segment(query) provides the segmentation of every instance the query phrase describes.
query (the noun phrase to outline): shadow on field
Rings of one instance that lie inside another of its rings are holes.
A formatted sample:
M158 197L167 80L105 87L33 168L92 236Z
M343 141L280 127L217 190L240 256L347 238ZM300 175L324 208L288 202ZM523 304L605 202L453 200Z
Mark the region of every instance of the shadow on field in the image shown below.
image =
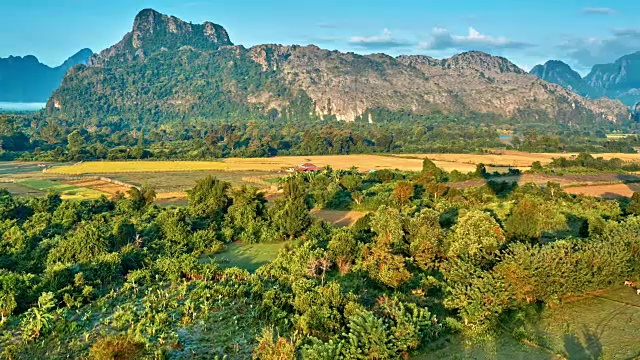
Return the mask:
M575 332L564 335L564 348L567 354L567 358L571 360L577 360L590 359L597 360L602 358L603 352L603 347L599 336L589 329L585 327L582 332L582 336L584 340L584 344Z

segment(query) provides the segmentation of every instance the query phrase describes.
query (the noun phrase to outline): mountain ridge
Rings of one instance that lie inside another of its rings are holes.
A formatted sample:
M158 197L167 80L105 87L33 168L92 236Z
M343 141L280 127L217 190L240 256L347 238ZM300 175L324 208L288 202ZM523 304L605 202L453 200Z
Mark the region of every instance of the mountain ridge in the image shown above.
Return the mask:
M51 67L42 63L34 55L18 56L10 56L6 58L0 58L0 101L5 102L46 102L53 92L59 87L66 72L75 65L83 64L87 64L89 56L94 52L86 48L79 51L67 59L60 65L55 67Z
M549 61L544 65L537 65L529 72L545 80L560 85L583 96L594 98L606 97L619 100L629 106L633 106L640 101L640 51L620 57L613 63L594 65L591 70L586 76L582 77L568 65L556 60Z
M567 123L574 123L583 119L615 121L628 117L628 109L614 101L585 99L559 86L550 84L530 75L507 59L476 51L465 52L442 60L418 56L400 56L395 58L385 54L362 55L327 50L314 46L267 44L248 47L233 45L224 27L212 23L194 24L146 8L135 17L132 29L115 45L93 56L86 67L81 67L68 75L49 101L48 110L101 118L114 115L121 116L142 112L157 119L212 116L226 117L244 114L279 116L315 116L350 121L363 117L371 109L425 113L436 111L452 113L486 113L500 116L550 120L555 118ZM135 84L125 90L112 86L123 83ZM212 104L229 110L211 109Z

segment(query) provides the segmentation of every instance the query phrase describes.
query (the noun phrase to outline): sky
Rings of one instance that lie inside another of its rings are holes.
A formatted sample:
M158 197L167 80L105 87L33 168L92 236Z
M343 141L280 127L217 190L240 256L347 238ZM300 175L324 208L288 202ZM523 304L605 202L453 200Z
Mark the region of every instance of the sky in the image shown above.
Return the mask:
M317 45L323 48L365 54L382 52L390 55L417 54L443 58L468 50L478 50L506 57L526 70L550 59L563 60L584 75L594 64L612 62L621 56L640 50L640 0L437 0L189 0L179 1L157 0L1 0L0 5L0 57L34 55L46 65L56 66L82 48L89 48L96 52L115 44L131 29L135 15L146 7L196 23L210 21L225 26L234 44L248 46L267 43Z

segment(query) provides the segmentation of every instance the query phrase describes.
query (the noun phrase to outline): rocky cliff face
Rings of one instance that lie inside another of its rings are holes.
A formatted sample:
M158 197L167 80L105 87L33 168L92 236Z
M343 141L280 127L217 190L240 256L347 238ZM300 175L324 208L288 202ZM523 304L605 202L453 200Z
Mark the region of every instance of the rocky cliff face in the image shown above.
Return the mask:
M0 58L0 102L45 102L51 95L55 89L59 87L66 72L75 65L86 64L93 53L90 49L83 49L72 56L59 66L53 68L41 63L35 56L16 57L12 56L4 59Z
M435 111L463 113L479 112L514 117L571 123L585 118L613 121L628 117L628 110L619 102L604 100L592 101L530 75L506 59L479 52L469 52L440 60L424 56L402 56L395 58L383 54L361 55L324 50L314 46L261 45L246 49L241 46L233 47L226 31L220 26L210 23L196 25L149 10L144 10L136 17L132 31L126 35L121 42L93 57L88 67L71 75L52 99L61 104L62 109L73 100L76 113L87 113L97 97L112 103L98 107L124 113L149 103L168 113L185 110L184 116L204 116L196 112L206 107L202 91L215 92L213 100L221 106L229 99L237 106L247 106L264 111L272 110L281 112L300 102L301 97L309 100L316 113L324 117L335 116L338 120L352 121L365 113L367 109L382 108L391 110L424 113ZM155 87L156 79L139 79L138 68L162 75L162 84L172 84L173 94ZM142 84L125 92L119 90L115 97L108 94L115 86L109 82ZM200 85L206 83L207 87L198 90ZM98 117L112 115L96 113Z
M130 62L137 58L143 58L158 51L168 51L177 50L184 47L191 47L196 49L209 50L217 49L223 46L232 46L228 33L222 26L208 22L201 24L191 24L172 16L168 16L151 9L144 9L136 16L131 32L127 33L120 42L92 57L88 65L93 66L104 66L108 61L123 62Z
M560 85L570 90L583 96L592 96L592 90L589 85L584 81L582 77L567 64L561 61L555 60L551 60L543 65L538 65L533 68L530 73L546 81Z
M640 52L624 56L611 64L595 65L592 70L584 79L589 85L598 95L603 96L620 99L629 105L634 105L640 101Z

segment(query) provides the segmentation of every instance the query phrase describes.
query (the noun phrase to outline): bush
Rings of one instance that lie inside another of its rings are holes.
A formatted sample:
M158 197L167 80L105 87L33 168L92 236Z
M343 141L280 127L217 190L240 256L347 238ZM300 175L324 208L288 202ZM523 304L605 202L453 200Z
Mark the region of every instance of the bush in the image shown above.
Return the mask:
M112 335L98 339L90 349L90 355L92 359L101 360L109 359L118 360L130 360L143 358L142 357L144 350L144 344L125 335Z

